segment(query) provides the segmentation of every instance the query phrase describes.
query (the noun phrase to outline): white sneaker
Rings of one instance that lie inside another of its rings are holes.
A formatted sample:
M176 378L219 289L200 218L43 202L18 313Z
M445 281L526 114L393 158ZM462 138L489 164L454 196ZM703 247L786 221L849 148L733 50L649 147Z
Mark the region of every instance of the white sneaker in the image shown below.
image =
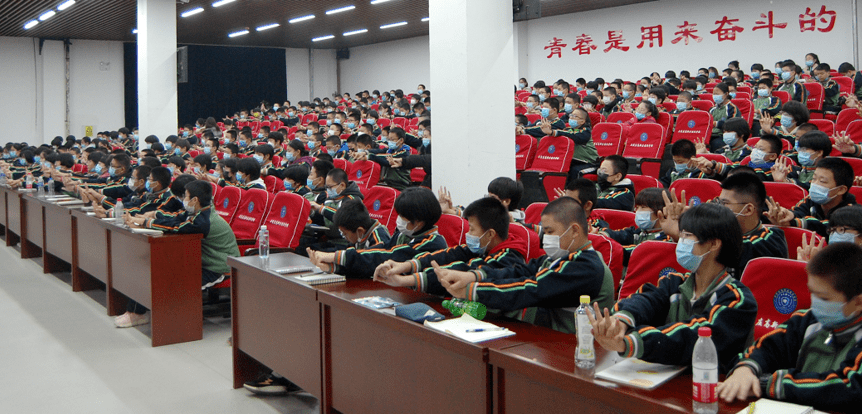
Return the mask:
M127 328L140 325L148 324L150 321L148 314L141 314L141 315L130 312L127 312L122 315L115 318L115 323L116 327L121 328Z

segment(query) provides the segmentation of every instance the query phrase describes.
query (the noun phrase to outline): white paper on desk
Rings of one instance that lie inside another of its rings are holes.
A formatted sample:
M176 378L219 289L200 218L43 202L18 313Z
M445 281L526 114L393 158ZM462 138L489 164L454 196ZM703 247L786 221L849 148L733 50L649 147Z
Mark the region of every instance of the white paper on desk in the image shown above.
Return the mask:
M754 414L811 414L816 412L813 407L784 402L783 402L762 398L753 403L754 407ZM749 407L746 408L738 412L740 414L745 414L749 413Z
M130 228L130 231L134 233L144 234L151 235L162 235L163 233L162 231L153 229L139 228Z
M86 212L87 216L95 216L96 213L94 212Z
M69 200L57 202L56 204L60 206L73 205L84 204L86 203L80 200L74 199L73 200Z
M478 332L467 332L468 329L492 329L500 327L491 323L480 321L465 313L462 317L448 319L436 322L425 321L424 325L430 328L452 335L468 342L475 343L511 336L517 333L507 329Z
M626 385L648 390L652 390L676 376L687 368L684 366L674 366L651 363L638 359L632 358L628 358L617 363L612 366L597 373L595 377Z

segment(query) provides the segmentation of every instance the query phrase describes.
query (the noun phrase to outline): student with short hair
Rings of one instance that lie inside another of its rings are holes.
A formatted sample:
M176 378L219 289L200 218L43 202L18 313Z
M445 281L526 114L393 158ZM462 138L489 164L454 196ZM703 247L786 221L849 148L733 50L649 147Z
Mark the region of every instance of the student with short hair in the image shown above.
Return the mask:
M807 94L804 87L797 81L796 69L797 65L791 60L786 60L780 64L781 68L780 76L783 82L778 90L789 93L792 101L796 101L805 105ZM785 103L786 106L789 103Z
M716 151L725 145L722 139L723 125L726 120L737 117L741 117L741 113L737 107L731 102L730 89L726 83L722 82L717 84L713 90L713 99L715 106L709 111L713 118L713 126L710 144L712 151Z
M390 128L388 136L388 148L385 154L368 154L368 160L372 161L381 165L383 169L380 180L381 184L398 190L402 190L411 184L410 175L410 170L403 167L403 162L401 160L402 167L395 167L388 159L403 159L410 155L410 147L405 142L406 135L402 127Z
M355 181L349 181L347 173L343 170L338 168L333 168L327 174L325 180L325 186L326 198L323 203L311 202L311 219L314 223L330 228L329 236L330 242L336 241L336 245L343 245L343 238L337 238L340 236L337 229L333 224L333 217L344 201L355 200L363 200L364 197Z
M261 167L260 172L260 176L273 176L281 180L283 173L283 167L274 165L272 161L275 152L273 146L270 144L263 144L255 147L253 158L258 161Z
M772 80L767 78L762 78L757 80L754 90L754 97L753 101L754 107L754 122L752 127L756 135L760 135L760 119L763 117L770 117L774 118L778 116L783 106L780 99L772 94L774 84Z
M723 128L723 132L722 139L725 145L722 149L719 149L718 154L724 155L727 159L733 163L737 163L750 156L752 148L748 146L747 141L752 134L747 121L741 117L735 117L725 121Z
M444 269L435 266L434 270L441 285L454 297L480 302L489 308L500 310L525 321L569 333L576 332L574 314L571 309L579 304L579 296L586 295L606 306L613 304L614 292L613 276L598 253L593 249L588 237L589 230L585 213L577 201L567 197L561 197L549 203L542 212L543 244L546 255L529 261L525 266L497 268L485 267L467 272Z
M252 188L266 190L266 186L264 182L260 177L261 166L256 158L246 158L238 160L237 167L236 179L239 187L244 190L248 190Z
M665 188L669 188L674 181L685 178L703 178L704 174L697 168L696 155L696 148L694 143L686 139L680 139L671 145L671 152L674 168L667 171L660 181Z
M635 198L635 226L619 230L613 230L608 227L602 228L599 233L608 237L619 243L624 249L623 265L627 266L632 252L640 244L647 241L657 241L674 242L671 238L662 231L662 224L659 220L659 213L665 208L665 196L670 198L668 189L654 188L647 188L640 191Z
M772 170L781 155L783 144L780 138L774 135L768 134L762 136L753 148L749 157L748 167L754 169L758 177L763 181L773 181L772 174ZM698 162L700 170L704 172L707 177L719 180L722 180L729 175L731 171L741 167L741 162L736 162L729 164L703 159Z
M618 301L611 314L606 307L602 315L598 304L588 313L597 343L604 349L617 352L624 358L632 357L655 363L686 366L691 364L692 353L701 327L711 327L717 352L720 372L725 373L731 368L730 361L752 340L757 312L757 304L750 290L735 279L729 270L737 265L741 251L742 235L733 213L725 207L714 204L702 204L690 208L679 217L680 238L676 248L676 261L690 272L682 273L672 272L660 278L656 285L647 283L629 297Z
M139 217L125 219L127 225L133 228L143 228L156 229L168 233L191 234L202 234L201 247L202 277L202 289L208 288L221 282L229 276L230 268L227 264L227 257L240 255L235 235L229 225L212 206L212 186L208 181L193 180L183 185L183 212L175 216L150 219ZM147 309L131 300L128 311L115 319L116 326L122 328L145 324L149 321L145 313Z
M560 101L556 98L547 98L542 104L542 108L540 109L542 117L542 121L535 126L524 129L520 134L526 134L538 138L543 138L546 134L543 130L545 124L547 123L549 128L553 130L563 130L567 127L559 117Z
M810 182L809 195L799 202L792 210L782 207L770 200L767 215L771 223L780 226L793 226L814 231L824 237L828 236L829 219L832 212L844 206L856 204L856 197L849 192L854 180L853 169L846 161L835 157L827 157L817 162L815 171Z
M862 246L862 210L862 206L858 205L849 205L835 210L830 217L829 234L829 238L823 238L821 242L817 243L813 237L809 240L803 237L802 245L797 247L796 260L808 262L828 244L845 243L850 243Z
M132 191L121 199L125 210L131 207L139 206L144 203L147 192L147 188L146 184L152 169L151 167L145 165L141 165L135 168L126 185ZM103 209L108 210L113 209L117 202L117 198L105 196L103 195L99 201Z
M318 204L322 204L326 199L327 195L325 191L325 184L326 178L330 170L334 169L332 162L318 159L312 164L308 175L306 185L312 190L303 196L311 202L315 202Z
M780 138L788 140L794 148L797 137L796 133L799 126L808 122L810 118L810 113L806 106L806 104L794 101L790 101L783 105L779 114L780 120L780 128L774 128L774 119L769 117L761 118L760 125L764 135L773 134Z
M412 187L404 190L395 200L394 209L398 215L397 230L384 246L376 249L358 250L352 247L330 253L308 250L309 257L314 264L324 269L331 269L333 265L337 266L338 271L347 275L367 277L373 275L377 266L388 260L402 262L413 258L420 253L438 251L447 247L445 238L438 234L436 224L441 215L440 206L430 189L418 187Z
M794 166L788 163L780 161L772 170L773 180L777 182L784 182L796 184L808 190L810 183L815 171L817 162L830 155L832 150L832 142L826 134L820 131L816 130L805 133L797 140L798 152L791 158L798 162L800 166Z
M465 244L434 252L428 252L417 255L414 259L403 262L388 261L378 266L375 272L375 280L394 286L408 286L420 291L443 296L448 294L438 280L431 261L437 262L443 269L470 271L487 267L493 268L524 267L527 254L527 241L516 237L510 233L510 218L504 204L494 197L486 197L473 202L464 210L469 226Z
M563 191L558 193L558 196L566 196L571 198L578 202L585 212L590 228L595 228L604 229L609 227L609 224L605 221L601 215L595 213L594 210L598 202L598 192L596 183L582 177L567 182ZM537 225L532 228L541 235L541 226Z
M598 180L596 184L598 193L598 199L594 208L619 210L628 211L632 211L634 207L634 186L630 180L626 178L628 170L628 161L620 155L612 155L605 158L597 172Z
M858 99L862 99L862 73L859 73L851 63L847 62L843 62L838 68L838 72L844 76L850 77L853 81L853 88L854 94Z
M591 122L588 112L581 108L574 108L568 118L568 123L563 129L554 129L551 124L543 123L540 128L544 136L560 136L568 138L574 143L575 147L570 164L569 177L574 177L581 171L588 168L594 168L599 157L592 138L591 128L592 128Z
M746 400L752 397L761 397L817 407L821 410L840 412L855 412L862 395L858 368L862 355L862 294L862 247L847 243L837 243L829 246L812 258L807 267L809 290L811 294L811 309L794 311L790 318L738 355L735 364L725 380L715 389L718 397L728 402L738 399Z
M288 191L303 196L304 196L312 191L307 185L307 181L309 172L309 168L305 165L292 165L284 168L284 177L283 181L286 191Z
M376 220L370 217L369 213L362 200L354 199L345 201L338 209L333 216L333 224L339 231L343 238L349 242L357 250L382 248L391 238L387 227Z

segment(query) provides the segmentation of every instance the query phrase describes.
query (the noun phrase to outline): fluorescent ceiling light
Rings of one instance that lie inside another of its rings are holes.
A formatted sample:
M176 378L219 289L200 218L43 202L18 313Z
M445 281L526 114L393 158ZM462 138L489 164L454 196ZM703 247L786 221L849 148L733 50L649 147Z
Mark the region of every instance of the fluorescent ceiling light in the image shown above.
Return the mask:
M24 25L24 29L29 29L35 26L39 23L37 19L36 21L35 19L30 21Z
M312 41L315 42L331 39L332 39L336 36L332 35L325 35L327 36L316 37L318 38L313 38Z
M377 4L384 3L389 1L391 0L371 0L370 4L374 5Z
M75 0L68 0L57 6L58 11L62 11L75 4Z
M273 28L278 27L281 25L278 23L273 23L266 25L257 27L256 29L258 32L270 29Z
M213 7L220 7L220 6L234 2L236 0L220 0L213 3L212 4Z
M344 7L330 10L326 11L326 15L334 14L338 13L355 9L355 5L352 5Z
M39 21L44 21L54 16L57 13L53 10L49 10L38 17Z
M386 25L380 26L380 29L386 29L401 26L409 24L405 21L402 21L402 22L388 24Z
M132 33L135 34L139 33L138 32L138 29L134 28L136 29L132 29Z
M307 20L314 19L315 17L315 15L305 15L307 16L303 16L291 19L289 21L291 24Z
M343 36L349 36L364 33L368 32L368 29L358 29L360 30L356 30L348 32L343 33Z
M249 30L242 30L240 31L234 32L229 34L228 36L231 38L240 36L245 35L249 33Z
M430 17L424 17L426 18L422 18L421 21L424 22L428 22L430 19Z
M184 18L187 17L203 12L204 10L201 6L197 8L193 9L183 12L180 16Z

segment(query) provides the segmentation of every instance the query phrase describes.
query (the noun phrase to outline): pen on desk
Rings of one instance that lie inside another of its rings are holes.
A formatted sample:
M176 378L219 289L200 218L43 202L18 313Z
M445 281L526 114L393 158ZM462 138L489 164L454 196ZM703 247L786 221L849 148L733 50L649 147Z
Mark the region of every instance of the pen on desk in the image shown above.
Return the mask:
M467 329L466 332L469 333L479 332L494 331L499 331L506 330L506 328L504 327L494 327L492 328L487 328Z
M748 407L747 413L750 414L754 414L756 409L756 400L755 402L751 402L751 403Z

